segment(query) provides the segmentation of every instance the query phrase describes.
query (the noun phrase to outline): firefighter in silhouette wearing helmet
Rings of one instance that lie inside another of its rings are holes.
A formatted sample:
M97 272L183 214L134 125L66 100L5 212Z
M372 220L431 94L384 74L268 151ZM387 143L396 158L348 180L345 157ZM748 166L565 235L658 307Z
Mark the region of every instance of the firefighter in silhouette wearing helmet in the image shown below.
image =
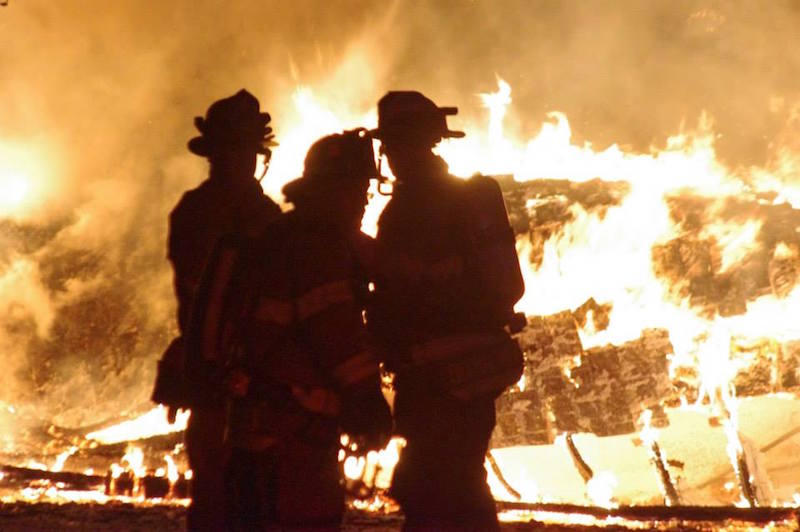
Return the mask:
M438 275L412 276L384 269L376 272L374 302L367 314L367 323L382 347L386 368L396 373L394 409L396 432L408 440L395 470L391 492L403 508L406 530L498 530L495 506L485 479L484 460L495 421L494 398L507 386L517 381L522 372L522 355L508 331L514 321L513 304L522 296L523 286L514 247L514 240L497 183L480 175L465 181L451 176L445 162L431 151L441 139L463 137L463 133L448 129L445 116L456 113L456 109L439 107L419 92L399 91L386 94L378 103L379 126L372 133L379 141L396 180L393 195L378 222L377 244L380 255L405 257L413 262L440 266Z
M294 210L281 216L256 241L223 245L217 252L202 290L206 297L192 321L200 328L198 346L209 366L208 374L238 375L226 389L231 401L227 439L232 451L229 467L230 527L235 530L278 529L339 530L344 508L344 494L338 457L340 433L347 433L366 450L382 448L388 441L392 427L391 413L381 393L378 361L367 348L362 312L365 304L367 281L356 258L353 242L361 239L360 224L366 205L369 180L377 177L371 139L361 130L327 136L317 141L308 152L302 177L286 185L283 191Z
M205 117L196 117L194 123L201 134L188 142L190 152L209 160L209 177L196 188L185 193L169 216L168 257L174 270L174 284L178 305L178 324L181 335L173 341L159 364L153 400L168 406L172 418L176 408L191 408L192 412L186 433L186 443L189 462L193 471L192 502L187 515L188 530L220 530L223 526L223 434L225 414L223 405L209 400L202 390L190 389L184 375L185 353L185 339L198 286L208 258L222 235L241 233L257 233L280 214L280 208L264 194L259 182L254 176L259 153L269 158L273 139L269 113L261 112L258 100L246 90L241 90L234 95L217 101L209 107Z

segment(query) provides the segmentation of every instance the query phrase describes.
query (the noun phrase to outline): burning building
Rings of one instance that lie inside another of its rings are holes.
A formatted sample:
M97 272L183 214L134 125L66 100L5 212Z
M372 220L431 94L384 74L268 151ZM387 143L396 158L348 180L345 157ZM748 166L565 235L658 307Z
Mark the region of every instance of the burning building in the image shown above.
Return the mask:
M4 498L38 501L72 498L185 501L188 474L180 445L185 416L172 426L147 402L156 361L174 333L172 292L164 250L166 214L180 192L200 179L204 170L184 152L193 117L212 99L247 84L272 111L279 142L264 188L278 200L282 184L299 175L305 150L317 137L344 128L375 125L374 103L386 88L408 85L460 104L467 138L442 143L438 148L455 175L488 174L499 179L515 233L527 292L516 308L529 318L518 338L527 356L524 377L497 400L498 421L486 467L493 492L510 519L544 518L604 525L691 517L698 507L715 507L704 520L745 519L784 522L800 499L796 453L800 438L800 327L800 188L800 61L796 55L798 7L787 0L762 6L656 2L597 5L501 2L411 4L344 1L332 5L353 17L308 15L316 7L204 2L193 11L177 4L149 12L137 3L53 7L42 1L12 2L0 9L0 58L7 67L0 78L0 332L0 464ZM364 457L343 441L342 467L366 509L378 507L400 442L381 453ZM363 229L370 233L387 198L375 192ZM270 36L243 21L274 20Z

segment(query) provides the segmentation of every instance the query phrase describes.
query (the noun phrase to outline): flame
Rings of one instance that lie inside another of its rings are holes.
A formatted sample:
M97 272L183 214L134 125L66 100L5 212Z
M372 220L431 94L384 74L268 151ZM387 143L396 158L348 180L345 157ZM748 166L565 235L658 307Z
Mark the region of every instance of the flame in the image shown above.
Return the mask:
M274 148L267 176L262 182L262 186L266 193L277 199L282 198L281 188L290 181L302 175L304 158L310 146L322 136L357 128L373 128L377 126L377 115L375 110L361 113L342 106L342 100L337 98L329 101L322 101L311 88L300 86L294 92L291 99L295 114L290 120L292 127L280 133L280 145ZM389 201L389 197L379 193L377 182L372 182L368 193L371 198L362 222L362 230L366 233L375 236L377 229L377 221L381 211ZM257 177L263 175L265 161L260 157L256 170ZM388 165L383 165L382 172L391 176Z
M342 435L340 442L343 447L339 453L339 461L343 463L344 474L347 479L363 481L367 486L379 489L386 489L390 486L392 474L399 459L400 451L406 444L405 438L393 437L384 448L377 451L368 451L366 455L348 454L348 452L357 452L358 448L354 446L347 435Z
M523 373L518 381L515 386L519 392L525 391L527 383L526 379L526 375Z
M647 328L667 328L675 352L671 357L672 370L681 365L692 366L700 374L701 386L695 409L706 403L722 417L732 456L743 451L738 432L738 405L730 382L748 362L730 352L732 338L771 338L781 341L800 338L800 288L796 287L784 296L764 295L746 302L746 313L726 317L698 312L686 297L677 297L669 284L656 276L653 267L653 247L686 234L687 229L671 217L669 199L688 191L720 208L726 199L745 198L800 207L800 186L795 185L798 163L797 155L783 150L769 168L730 169L718 160L713 143L716 137L710 117L703 113L694 128L683 127L662 146L641 154L616 145L598 151L589 143L575 144L567 115L553 111L532 139L507 137L504 124L513 103L511 85L498 78L498 91L479 95L489 115L487 127L468 123L466 139L444 141L436 148L455 175L466 177L476 172L511 175L518 183L534 179L563 179L582 184L595 179L623 184L626 190L620 201L601 212L575 203L564 206L568 221L539 243L530 235L521 235L516 245L527 290L515 308L529 315L546 315L580 306L591 297L600 304L611 303L609 326L598 331L590 318L579 333L584 348L633 340ZM279 199L281 186L302 173L302 161L309 146L322 135L362 125L375 127L376 113L343 107L341 101L329 101L303 86L292 95L294 117L286 120L295 126L282 131L263 186L266 192ZM39 157L27 157L20 149L15 157L0 157L6 166L0 167L0 216L26 214L40 201L49 174ZM765 229L764 221L755 217L735 222L715 221L695 230L697 238L713 240L719 253L714 273L727 273L764 245L759 236ZM101 443L114 443L183 430L189 414L185 411L174 425L167 424L165 408L158 407L138 418L85 435ZM383 451L350 457L344 449L340 455L347 478L387 478L397 461L402 443L395 438ZM611 475L602 471L589 489L596 504L611 504L615 485ZM38 276L33 264L15 261L0 279L0 294L4 285ZM388 200L372 187L372 197L361 228L373 235L378 216ZM800 249L779 241L771 252L775 259L796 260ZM143 457L134 453L123 460L140 476L143 472ZM641 437L653 443L659 434L647 424ZM178 474L173 460L165 457L169 479ZM535 247L541 248L541 261L535 265L529 259ZM341 444L355 453L354 443L344 438ZM777 192L770 200L758 199L760 193ZM123 469L114 463L112 477ZM518 386L521 391L528 384L523 377ZM535 199L527 208L536 209Z
M698 367L701 377L701 386L697 401L699 405L705 397L713 404L725 407L730 407L730 412L736 412L731 383L738 369L730 357L730 349L731 335L729 330L722 321L718 321L712 325L708 339L700 345L698 356Z
M342 99L324 100L317 96L310 87L300 86L294 92L291 98L294 111L294 115L287 119L294 127L280 131L279 146L274 148L267 176L261 183L265 191L275 198L282 198L281 188L288 182L302 175L304 158L309 147L322 136L360 127L374 128L377 124L377 115L374 110L366 113L359 113L342 105ZM262 175L264 161L260 160L256 170L256 175Z
M125 468L121 467L120 465L116 463L112 463L109 468L110 470L111 476L114 480L118 478L125 472Z
M587 494L593 503L598 506L610 508L618 505L613 501L614 489L618 486L618 481L615 475L609 471L601 471L596 473L586 484Z
M657 441L658 437L659 431L651 425L652 417L652 411L649 409L645 409L641 414L637 423L642 427L639 433L639 435L644 443L648 446L650 446Z
M719 268L720 274L728 271L731 266L745 258L750 253L754 251L758 246L756 239L763 226L763 222L759 220L747 220L742 225L712 223L705 226L700 237L711 237L716 239L721 247L721 264Z
M125 421L103 429L86 434L86 439L93 440L105 444L110 444L140 439L168 433L179 432L185 430L190 415L190 411L179 412L174 423L170 424L167 420L167 410L162 404L134 419Z
M398 461L401 450L406 446L406 439L399 437L393 437L384 449L383 449L378 452L378 463L383 470L390 471L394 468Z
M167 477L171 485L174 485L180 477L179 473L178 468L173 458L169 455L165 455L164 458L167 464Z
M348 456L344 461L343 467L345 476L350 479L360 479L364 473L366 465L366 459L362 456Z
M502 121L511 102L509 85L499 79L497 92L482 96L490 114L488 131L470 127L466 139L441 142L438 150L455 174L466 177L477 170L489 174L511 174L517 182L543 178L585 182L594 179L625 184L630 188L619 204L611 206L603 212L589 212L577 202L566 207L570 220L543 243L541 264L534 266L529 259L534 245L525 234L516 243L527 291L515 308L529 315L546 315L577 307L590 298L612 304L609 327L599 332L589 327L580 331L583 347L622 343L639 337L645 328L667 328L675 351L672 364L691 364L699 347L702 378L709 380L705 387L720 388L720 368L727 383L739 361L722 361L715 350L700 344L722 326L732 335L749 338L771 337L782 341L800 338L800 326L791 318L800 312L800 293L795 289L783 299L769 294L747 302L747 313L735 317L705 316L692 309L689 300L670 297L670 289L653 271L652 247L681 235L684 229L671 218L668 198L686 191L713 201L716 209L721 207L726 199L748 197L756 201L759 193L776 189L799 206L797 188L786 184L788 167L797 168L796 157L783 156L779 167L732 171L715 157L713 124L709 116L702 113L695 129L686 129L668 138L664 148L651 148L650 153L627 152L615 144L598 152L589 143L575 145L567 117L559 112L550 113L537 136L525 142L514 142L503 136ZM713 239L719 249L718 273L724 273L763 244L757 239L764 222L755 218L736 223L715 222L704 225L699 237ZM774 252L776 257L796 257L799 252L779 243Z
M62 489L54 485L37 487L27 487L20 490L18 495L12 496L3 496L0 500L5 503L12 503L21 500L28 502L77 503L89 503L106 504L113 501L121 503L135 503L140 505L144 503L151 505L188 506L190 499L159 499L148 503L139 498L124 496L114 496L106 495L102 490L86 491L79 491Z
M58 472L62 471L65 464L68 458L74 454L79 448L75 446L71 446L68 450L63 452L59 454L54 464L50 469L50 470L54 472Z
M46 464L40 462L33 459L29 459L26 463L24 467L31 469L46 471L48 470L48 468Z
M145 476L147 472L146 468L144 466L144 454L141 448L131 445L127 449L125 454L122 459L122 462L128 464L128 468L133 472L136 478L140 478Z

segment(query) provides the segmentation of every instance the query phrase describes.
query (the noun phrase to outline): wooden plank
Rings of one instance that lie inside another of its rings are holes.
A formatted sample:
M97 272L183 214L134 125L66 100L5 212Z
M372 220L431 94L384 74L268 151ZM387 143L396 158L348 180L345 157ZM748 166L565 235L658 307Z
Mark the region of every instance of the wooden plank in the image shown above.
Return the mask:
M570 504L513 502L497 501L496 505L499 511L510 510L525 510L533 512L548 512L579 515L588 515L601 519L612 517L634 520L645 520L670 521L674 520L720 522L731 520L765 525L774 522L798 520L797 508L774 507L746 508L727 506L714 507L706 506L624 506L613 508L608 508Z

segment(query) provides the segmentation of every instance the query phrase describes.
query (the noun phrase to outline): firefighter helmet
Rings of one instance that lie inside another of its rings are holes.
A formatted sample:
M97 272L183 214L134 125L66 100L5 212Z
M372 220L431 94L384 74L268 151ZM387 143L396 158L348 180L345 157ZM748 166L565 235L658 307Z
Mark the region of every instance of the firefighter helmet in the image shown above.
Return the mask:
M193 138L188 142L188 149L196 155L205 156L210 155L214 147L225 146L252 146L257 153L270 154L270 148L276 146L272 132L272 128L268 125L271 119L268 113L260 111L260 105L258 99L243 88L234 95L214 102L208 109L205 117L197 116L194 120L195 127L200 131L201 135Z
M282 192L288 201L301 196L307 196L311 193L317 194L335 188L352 184L363 183L378 177L372 144L372 140L363 128L326 136L316 141L309 150L305 159L303 175L284 186Z
M432 146L444 138L459 138L464 137L464 132L449 129L446 122L446 116L457 114L457 107L439 107L431 100L419 92L415 91L390 91L378 101L378 128L370 131L371 135L387 144L395 142L409 143L426 143Z

